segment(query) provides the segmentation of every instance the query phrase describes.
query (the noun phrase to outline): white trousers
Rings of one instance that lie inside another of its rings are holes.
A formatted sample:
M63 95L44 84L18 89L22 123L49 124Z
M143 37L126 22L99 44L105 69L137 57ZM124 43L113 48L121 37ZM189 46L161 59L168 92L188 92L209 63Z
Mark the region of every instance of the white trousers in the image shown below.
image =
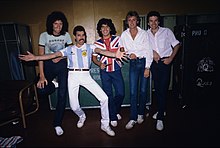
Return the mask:
M79 90L80 86L82 86L86 88L89 91L98 99L100 103L101 113L101 126L105 126L103 127L109 126L109 116L108 101L108 97L99 85L91 76L89 71L69 71L68 74L68 86L69 100L70 106L74 113L75 113L79 116L80 116L85 113L84 112L81 108L79 102L79 97L78 99L79 94Z

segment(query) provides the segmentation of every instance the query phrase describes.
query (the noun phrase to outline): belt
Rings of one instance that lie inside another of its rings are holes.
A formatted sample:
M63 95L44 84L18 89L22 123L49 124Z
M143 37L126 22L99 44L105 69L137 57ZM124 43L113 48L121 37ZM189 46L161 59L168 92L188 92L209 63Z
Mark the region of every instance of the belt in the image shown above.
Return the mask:
M170 58L168 57L163 57L158 60L164 60L162 59Z
M135 59L129 59L132 60L141 60L145 58L146 57L138 57Z
M89 71L89 69L67 69L70 71Z
M146 57L137 57L138 60L145 58Z

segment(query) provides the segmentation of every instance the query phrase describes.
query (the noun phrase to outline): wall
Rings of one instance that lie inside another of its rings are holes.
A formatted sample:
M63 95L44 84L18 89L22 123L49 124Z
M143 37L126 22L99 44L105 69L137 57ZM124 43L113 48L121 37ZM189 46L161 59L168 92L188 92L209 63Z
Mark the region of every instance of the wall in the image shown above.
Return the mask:
M96 24L100 18L104 17L111 18L116 26L117 32L120 35L122 31L122 21L125 17L127 12L130 10L135 10L141 15L145 15L151 10L155 10L160 11L161 14L187 14L212 13L219 12L219 8L216 0L211 0L204 2L199 2L197 3L186 0L183 1L177 0L117 0L106 1L100 0L39 0L35 1L25 0L0 0L0 22L15 22L29 25L31 28L31 32L33 47L34 52L37 53L38 46L38 42L39 34L45 30L45 24L46 18L48 14L55 10L60 10L65 13L69 23L69 31L72 36L72 30L74 26L79 24L85 26L88 36L88 43L93 43L98 37L96 30Z

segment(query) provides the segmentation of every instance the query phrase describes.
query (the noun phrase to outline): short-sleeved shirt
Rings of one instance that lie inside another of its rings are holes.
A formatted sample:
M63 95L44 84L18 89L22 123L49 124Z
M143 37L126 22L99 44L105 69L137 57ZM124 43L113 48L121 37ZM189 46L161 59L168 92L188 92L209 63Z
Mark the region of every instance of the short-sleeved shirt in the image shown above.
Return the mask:
M53 36L55 35L50 35L46 32L44 32L40 34L39 41L39 46L45 47L45 54L53 53L58 51L64 48L68 45L71 45L72 43L72 41L69 33L67 32L66 31L65 35Z
M96 47L92 44L88 44L84 43L80 48L75 45L67 47L59 51L63 54L62 55L67 57L68 61L68 63L67 68L72 69L76 69L80 68L85 69L90 69L91 63L92 54L96 51L94 51Z

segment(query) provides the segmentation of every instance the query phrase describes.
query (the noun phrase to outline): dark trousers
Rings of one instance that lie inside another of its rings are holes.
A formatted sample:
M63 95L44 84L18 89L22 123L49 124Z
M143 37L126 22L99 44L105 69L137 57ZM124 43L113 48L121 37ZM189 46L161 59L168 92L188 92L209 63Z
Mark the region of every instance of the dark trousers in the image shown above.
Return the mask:
M120 112L121 106L123 102L125 95L125 89L123 77L120 69L112 72L107 72L103 70L101 70L100 74L102 82L102 87L105 93L107 94L109 102L109 116L111 121L116 121L118 120L116 115ZM114 87L114 92L113 90ZM114 94L115 91L115 96Z
M154 60L151 67L152 77L154 84L155 94L157 101L157 106L158 112L157 119L159 120L163 120L164 116L165 109L166 105L166 99L169 85L170 79L170 73L171 67L170 63L169 65L164 64L160 59L158 63L157 64Z
M67 95L67 80L68 74L67 65L67 61L66 59L62 59L57 63L55 63L51 60L44 61L44 70L45 76L48 82L48 85L44 87L46 88L40 89L38 89L39 94L42 95L48 95L54 92L55 91L55 87L52 81L55 77L58 81L58 83L59 87L57 89L57 102L54 120L53 122L53 126L60 126L62 123L63 118L66 105Z

